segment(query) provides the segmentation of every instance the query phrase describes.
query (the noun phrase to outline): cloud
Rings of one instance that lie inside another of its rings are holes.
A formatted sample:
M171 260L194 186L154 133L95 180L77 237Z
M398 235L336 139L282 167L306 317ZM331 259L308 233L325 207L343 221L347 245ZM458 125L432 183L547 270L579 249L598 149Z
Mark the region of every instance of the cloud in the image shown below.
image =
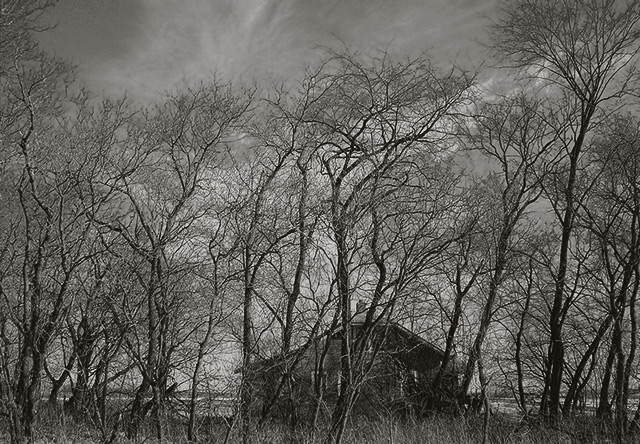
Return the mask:
M493 0L397 0L392 2L383 0L248 0L61 0L51 15L60 22L58 27L44 37L45 44L59 55L72 59L79 64L84 77L93 89L114 93L126 90L136 95L151 96L170 88L183 78L201 78L216 72L230 78L258 79L270 74L287 76L313 61L317 55L313 48L320 45L336 46L343 42L353 50L368 51L389 46L394 52L414 54L427 50L438 60L480 58L477 39L482 37L487 20L482 16L491 11Z

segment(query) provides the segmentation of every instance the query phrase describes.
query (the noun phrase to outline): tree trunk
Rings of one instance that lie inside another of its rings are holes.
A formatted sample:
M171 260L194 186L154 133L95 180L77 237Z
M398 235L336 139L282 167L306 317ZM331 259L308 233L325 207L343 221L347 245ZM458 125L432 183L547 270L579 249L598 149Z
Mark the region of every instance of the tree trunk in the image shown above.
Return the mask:
M478 357L478 371L479 379L481 387L481 396L484 407L483 423L482 434L482 444L487 444L489 439L489 430L490 424L491 406L490 399L487 392L488 381L484 372L484 368L481 354Z
M549 390L548 407L548 414L556 421L561 411L560 395L564 368L563 316L566 282L569 257L569 248L574 226L576 198L575 194L578 166L591 118L595 112L596 106L591 100L583 105L583 110L576 139L569 154L569 173L566 186L564 189L565 209L561 222L562 231L557 274L555 280L555 289L552 308L549 321L550 333L550 341L548 359L549 364L548 383Z
M522 345L526 320L529 310L533 282L532 267L530 262L529 276L527 284L525 304L519 322L515 343L515 361L517 378L518 394L518 402L522 411L526 416L528 413L526 395L524 387L524 374L521 357Z
M351 348L351 299L347 258L346 234L340 214L335 213L333 222L337 252L337 278L338 300L340 315L341 336L340 341L341 350L340 367L339 395L332 415L330 437L335 444L341 444L354 393Z
M462 314L462 303L464 298L475 282L478 275L479 270L475 270L469 282L463 287L462 282L462 267L457 266L455 279L456 293L456 297L454 303L454 309L446 340L444 354L437 372L432 382L431 387L432 396L437 396L441 391L440 384L450 362L456 334L459 324L460 318ZM465 393L459 393L455 395L462 395L461 399Z
M242 440L243 444L251 444L252 440L251 425L252 419L251 404L253 396L252 383L251 378L252 374L250 367L252 363L252 356L254 343L253 338L253 299L251 274L249 266L251 258L251 253L248 245L245 249L244 295L242 358L242 376L240 400L240 411Z
M312 416L312 423L314 432L318 431L318 423L320 419L320 413L323 403L323 399L326 387L325 365L325 361L331 345L331 333L335 327L336 318L335 318L329 330L330 333L323 344L320 354L314 366L314 404Z
M144 401L149 392L150 386L147 378L143 377L142 383L138 388L131 407L129 415L129 423L127 429L127 437L130 439L136 439L139 429L145 414L144 407L145 402Z
M600 389L599 400L596 415L600 418L610 418L612 413L611 409L611 405L609 401L609 391L612 372L613 367L616 355L615 352L615 339L612 339L612 343L610 346L608 355L605 366L604 373ZM614 328L614 332L613 336L615 336L616 332Z
M47 403L55 407L58 403L59 392L62 387L68 378L73 367L75 363L76 357L75 350L69 358L62 373L59 378L55 378L49 371L45 362L44 368L45 372L49 377L52 386Z
M627 409L625 391L625 381L626 359L623 343L623 323L625 315L624 305L622 305L619 315L614 324L614 345L616 358L615 396L615 420L614 425L616 431L621 438L626 433L628 424ZM627 298L623 298L622 303Z
M572 406L574 403L574 399L578 392L583 373L588 363L598 351L600 343L609 329L613 316L609 313L600 325L596 334L588 348L581 358L572 377L563 405L563 413L565 417L571 415Z
M496 260L495 269L490 281L488 295L480 321L480 326L473 344L470 350L469 356L463 377L461 392L465 396L468 391L474 374L475 366L481 354L481 349L492 320L493 312L498 290L506 263L506 257L508 245L508 241L511 235L512 225L507 221L505 224L505 228L501 233L496 254Z

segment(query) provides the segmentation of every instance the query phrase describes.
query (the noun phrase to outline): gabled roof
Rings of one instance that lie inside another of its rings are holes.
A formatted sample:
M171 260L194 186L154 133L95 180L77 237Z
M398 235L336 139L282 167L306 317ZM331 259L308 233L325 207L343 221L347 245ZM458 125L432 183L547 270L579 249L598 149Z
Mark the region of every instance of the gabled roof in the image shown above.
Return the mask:
M390 321L390 322L377 324L374 328L379 330L386 329L390 332L393 332L402 337L405 342L406 340L410 350L419 351L423 350L431 352L442 357L444 356L444 352L441 348L427 340L398 323ZM364 325L364 321L356 318L355 322L352 322L352 326L356 326L356 327Z
M391 327L395 329L398 333L405 337L405 339L410 341L414 341L417 347L424 347L428 349L432 352L436 353L441 356L444 356L444 350L415 333L403 326L399 324L395 323L391 323Z
M418 352L416 353L426 352L434 354L440 358L444 356L444 352L441 348L426 340L419 335L399 324L394 322L388 322L386 323L379 323L375 325L374 329L380 331L386 328L388 332L392 332L403 338L408 346L405 351ZM286 357L281 354L276 354L266 358L257 359L252 365L257 367L268 368L286 360L287 361L293 359L301 353L306 352L305 347L299 347L287 353ZM325 332L324 334L316 336L312 341L318 341L328 336L331 337L340 333L342 328L341 326L330 332ZM351 327L362 327L365 323L363 318L359 318L355 316L351 323Z

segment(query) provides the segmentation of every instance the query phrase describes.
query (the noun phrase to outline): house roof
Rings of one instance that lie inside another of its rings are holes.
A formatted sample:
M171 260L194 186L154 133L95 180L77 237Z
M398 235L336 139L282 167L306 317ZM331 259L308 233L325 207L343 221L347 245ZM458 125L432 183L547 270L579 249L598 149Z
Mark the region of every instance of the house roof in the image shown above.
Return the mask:
M385 329L389 332L394 332L404 340L408 346L405 351L422 352L422 351L432 353L440 357L444 357L444 351L439 347L423 338L400 324L393 322L375 324L375 329L379 331ZM260 367L270 367L278 362L282 362L284 357L287 361L294 358L302 352L306 351L305 347L299 347L287 353L286 358L281 354L276 354L267 358L262 358L254 361L253 365ZM337 334L341 331L341 326L333 331L315 337L313 340L317 341L327 336L333 336ZM351 323L351 327L361 327L365 323L364 318L359 318L355 316Z
M425 349L440 356L444 356L444 352L441 348L425 339L416 333L396 322L389 322L377 324L375 328L380 329L388 329L389 332L394 332L403 338L408 344L410 349ZM364 324L364 320L357 319L351 324L354 326L361 326Z
M401 325L393 322L391 327L395 329L406 338L415 341L419 346L427 348L441 356L444 356L444 350L415 333L405 327Z

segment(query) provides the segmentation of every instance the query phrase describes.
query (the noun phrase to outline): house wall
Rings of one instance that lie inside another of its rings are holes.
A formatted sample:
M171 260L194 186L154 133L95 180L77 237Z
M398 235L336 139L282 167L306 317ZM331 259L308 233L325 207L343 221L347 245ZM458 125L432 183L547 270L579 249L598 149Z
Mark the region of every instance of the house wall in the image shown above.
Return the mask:
M430 396L430 387L441 361L441 352L425 346L423 342L407 340L403 333L390 328L382 346L362 387L360 395L354 407L354 414L375 415L382 413L415 413L426 405L425 398ZM341 338L337 336L317 342L308 349L294 371L294 387L285 389L274 412L274 417L286 417L291 415L292 402L288 400L292 391L295 399L293 405L299 420L309 421L317 403L315 384L318 377L317 369L323 348L329 340L329 348L324 361L324 376L321 380L324 389L320 405L321 416L329 417L337 400L339 387L341 363ZM274 368L263 375L264 390L258 392L264 403L272 395L282 374L282 368ZM450 377L448 383L453 386L457 385L457 377Z

